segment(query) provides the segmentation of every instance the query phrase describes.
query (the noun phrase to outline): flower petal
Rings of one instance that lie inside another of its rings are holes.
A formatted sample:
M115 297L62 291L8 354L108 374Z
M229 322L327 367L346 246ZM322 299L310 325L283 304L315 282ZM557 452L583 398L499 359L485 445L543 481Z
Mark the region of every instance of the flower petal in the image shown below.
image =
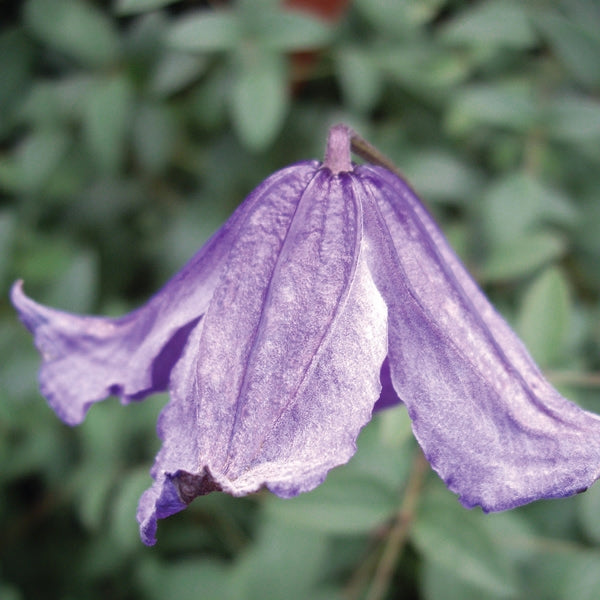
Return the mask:
M231 247L247 214L266 190L278 185L280 181L286 179L289 168L294 170L296 184L300 190L312 176L318 163L314 160L291 167L275 174L258 187L228 221L176 276L171 279L145 306L121 318L109 318L74 315L43 306L28 298L22 290L22 281L13 286L11 297L22 321L34 335L36 344L43 358L40 374L40 388L52 407L61 419L72 425L80 423L91 405L111 394L120 394L124 401L136 400L166 388L172 367L179 358L190 332L206 311Z
M379 370L386 353L386 308L370 276L361 250L362 232L361 208L355 203L348 175L332 176L330 170L322 169L299 198L283 191L258 203L240 231L221 279L201 326L194 331L172 378L172 399L161 417L160 432L164 442L153 471L155 485L143 495L138 512L143 541L153 543L157 519L183 508L193 497L216 489L240 496L265 487L286 498L318 486L331 468L347 461L354 454L356 437L369 418L380 391Z
M388 358L386 358L381 367L380 378L382 388L379 399L377 401L374 407L374 411L380 411L401 404L401 400L398 396L393 386Z
M480 504L485 511L503 510L541 498L562 497L585 489L600 476L600 418L563 398L545 379L517 337L490 304L463 267L416 196L403 181L383 169L371 166L358 168L365 198L365 228L373 277L389 308L389 357L393 386L408 408L416 436L432 466L468 508Z

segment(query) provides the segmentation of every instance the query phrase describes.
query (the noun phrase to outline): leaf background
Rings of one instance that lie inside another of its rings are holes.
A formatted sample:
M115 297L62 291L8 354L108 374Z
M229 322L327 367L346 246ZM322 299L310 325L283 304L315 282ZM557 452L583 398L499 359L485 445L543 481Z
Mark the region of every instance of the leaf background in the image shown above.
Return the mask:
M119 315L144 301L190 256L256 185L273 171L296 160L321 157L328 125L344 120L393 159L408 176L486 292L523 337L541 365L568 396L591 410L600 411L599 379L585 376L600 371L600 7L584 0L543 1L367 0L318 2L320 13L294 12L301 2L269 0L228 2L157 0L29 0L0 3L0 285L0 598L97 599L221 598L266 600L364 598L404 493L415 449L402 408L379 415L361 435L357 456L312 493L287 502L264 494L242 499L213 495L196 500L188 510L160 523L159 544L150 550L139 543L134 516L138 494L149 482L148 470L158 447L154 424L166 397L158 396L123 409L114 398L94 408L83 426L70 430L56 419L36 389L37 355L7 300L10 283L21 276L34 298L71 310ZM465 510L430 472L421 491L404 553L396 560L387 597L431 600L504 598L591 599L600 595L600 487L574 498L538 503L498 516Z

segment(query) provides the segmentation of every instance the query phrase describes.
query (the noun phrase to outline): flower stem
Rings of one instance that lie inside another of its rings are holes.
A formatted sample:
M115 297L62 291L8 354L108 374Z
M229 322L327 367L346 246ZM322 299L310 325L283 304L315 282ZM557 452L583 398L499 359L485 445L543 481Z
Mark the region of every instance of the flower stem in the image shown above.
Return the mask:
M330 128L327 141L327 146L323 163L327 167L331 170L334 175L344 172L352 171L353 167L351 161L351 151L368 162L385 168L405 180L404 176L392 161L348 126L341 124L337 124Z
M354 153L370 163L383 167L387 169L405 180L405 178L401 172L392 161L372 145L352 130L348 128L350 135L350 141L351 149Z
M415 516L418 501L428 469L428 462L419 448L413 461L412 470L394 523L387 536L387 540L367 594L366 600L382 600L388 591L395 566L401 556L409 536L411 526Z

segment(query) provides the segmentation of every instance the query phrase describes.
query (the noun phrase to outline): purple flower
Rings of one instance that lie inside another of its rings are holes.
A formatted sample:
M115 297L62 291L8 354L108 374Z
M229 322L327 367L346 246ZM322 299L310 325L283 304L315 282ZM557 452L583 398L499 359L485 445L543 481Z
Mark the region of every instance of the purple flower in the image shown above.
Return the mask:
M331 129L325 163L302 162L279 171L262 183L192 260L143 307L119 319L72 315L39 305L24 295L20 281L13 287L12 300L43 356L40 387L53 409L69 425L80 423L91 405L114 393L127 403L168 387L172 397L159 418L158 432L163 444L152 470L153 486L142 495L137 514L145 544L155 542L156 521L184 509L195 497L218 489L238 497L266 487L281 497L291 497L320 485L329 470L348 461L355 451L355 440L375 408L403 401L412 420L414 433L432 466L466 507L481 506L486 512L507 509L540 498L562 497L585 489L600 476L600 418L573 405L550 386L521 343L472 280L417 197L401 178L380 166L354 166L350 161L351 132L342 125Z

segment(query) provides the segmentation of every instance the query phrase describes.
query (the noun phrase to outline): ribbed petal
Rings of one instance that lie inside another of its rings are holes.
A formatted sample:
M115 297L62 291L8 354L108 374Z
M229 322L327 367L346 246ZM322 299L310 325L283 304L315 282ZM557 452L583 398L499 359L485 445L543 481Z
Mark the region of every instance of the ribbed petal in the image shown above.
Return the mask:
M389 309L389 360L394 388L409 410L416 436L431 464L466 507L480 505L486 511L504 510L540 498L562 497L583 490L600 476L600 418L570 403L551 387L514 333L481 293L410 188L394 175L378 167L360 167L357 172L363 188L365 229L370 265L377 286Z
M145 306L121 318L78 316L43 306L28 298L23 292L21 281L13 286L11 298L23 322L34 335L36 344L43 358L40 374L40 388L52 407L61 419L72 425L80 423L91 405L111 394L121 395L124 401L142 398L151 393L166 389L172 367L179 358L190 332L206 311L230 250L248 213L267 190L277 186L293 168L296 186L301 189L312 176L318 163L308 162L278 172L264 182L246 201L229 220L174 278L170 280Z
M172 399L162 415L159 429L164 442L153 471L155 485L143 495L138 513L143 541L153 544L157 519L182 509L193 497L216 489L241 496L265 486L284 498L315 488L324 479L328 470L347 461L354 454L356 437L369 418L381 390L379 371L386 354L386 307L370 276L362 252L362 211L353 194L348 174L333 177L328 169L320 170L301 195L282 185L278 193L264 196L246 216L203 322L193 333L172 378Z

